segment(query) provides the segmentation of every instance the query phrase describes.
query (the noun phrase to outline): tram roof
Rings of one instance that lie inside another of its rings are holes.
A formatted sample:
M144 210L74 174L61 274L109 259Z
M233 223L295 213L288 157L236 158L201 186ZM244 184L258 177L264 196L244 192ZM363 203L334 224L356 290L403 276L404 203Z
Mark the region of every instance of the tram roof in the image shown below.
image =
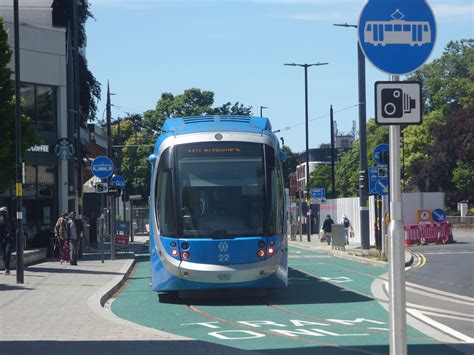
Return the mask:
M271 132L272 128L271 124L268 118L255 116L231 115L207 115L203 116L192 116L166 119L162 128L163 132L172 133L176 135L200 132L218 131L233 131L255 133L262 133L262 131L267 131Z

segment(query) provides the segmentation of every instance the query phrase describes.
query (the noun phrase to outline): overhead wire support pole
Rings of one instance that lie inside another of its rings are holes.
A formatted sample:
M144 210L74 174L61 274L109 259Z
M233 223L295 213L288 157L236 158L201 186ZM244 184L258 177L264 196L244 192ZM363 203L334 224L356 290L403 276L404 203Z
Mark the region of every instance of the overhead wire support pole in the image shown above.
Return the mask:
M334 133L334 125L333 112L333 108L331 104L330 109L330 116L331 146L331 171L332 191L332 197L333 199L337 198L335 183L335 154Z
M108 203L109 219L109 229L111 244L111 260L115 260L116 257L115 250L115 202L113 197L109 195L107 199ZM112 147L111 119L111 104L109 83L107 83L107 91L106 114L107 150L107 157L113 160ZM110 187L110 176L108 180Z
M306 172L305 176L306 186L306 192L307 216L307 241L310 242L311 240L311 216L309 212L310 210L310 188L309 181L310 183L309 174L309 138L308 115L308 92L307 73L307 69L312 66L317 66L326 65L330 63L319 63L307 64L286 63L283 65L290 66L298 66L304 68L305 94L305 131L306 151L305 155L306 165Z
M16 281L19 285L24 283L24 248L22 230L22 192L23 178L22 163L21 140L21 111L20 58L19 35L19 9L18 0L14 0L14 43L15 65L15 140L16 162L16 248L17 252L16 265Z
M75 118L76 140L77 174L77 181L78 217L82 219L82 147L80 131L81 129L80 94L80 85L79 62L79 21L78 0L73 0L73 20L74 38L74 62L74 108Z
M366 123L366 103L365 56L360 45L359 41L357 41L358 82L359 115L359 135L360 151L359 158L360 162L359 169L359 176L363 176L364 181L359 184L359 205L360 227L361 248L364 250L370 250L369 212L367 186L368 182L366 177L368 165L367 158L367 146ZM358 26L352 24L344 23L342 24L334 24L334 26L350 28L358 28Z

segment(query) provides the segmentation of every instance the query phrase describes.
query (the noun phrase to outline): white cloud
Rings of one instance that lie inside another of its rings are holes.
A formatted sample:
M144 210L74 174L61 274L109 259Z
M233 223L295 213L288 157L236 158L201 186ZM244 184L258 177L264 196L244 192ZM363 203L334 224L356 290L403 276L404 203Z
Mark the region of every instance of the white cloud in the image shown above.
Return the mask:
M438 4L432 4L431 6L436 18L441 20L445 20L449 21L454 20L458 21L462 19L470 18L472 22L474 15L474 4L463 4L459 3L455 4L451 3L440 3Z

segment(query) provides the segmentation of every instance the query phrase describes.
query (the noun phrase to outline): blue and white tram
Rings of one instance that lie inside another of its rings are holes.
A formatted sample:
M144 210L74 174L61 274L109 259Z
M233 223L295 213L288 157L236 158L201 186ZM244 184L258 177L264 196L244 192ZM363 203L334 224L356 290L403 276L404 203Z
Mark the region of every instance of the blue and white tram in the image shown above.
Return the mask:
M271 124L267 118L247 116L197 116L166 119L161 134L149 159L152 165L150 200L150 249L152 288L156 291L173 291L191 289L250 288L282 288L287 286L288 276L288 247L285 229L285 208L281 153L277 137L271 132Z

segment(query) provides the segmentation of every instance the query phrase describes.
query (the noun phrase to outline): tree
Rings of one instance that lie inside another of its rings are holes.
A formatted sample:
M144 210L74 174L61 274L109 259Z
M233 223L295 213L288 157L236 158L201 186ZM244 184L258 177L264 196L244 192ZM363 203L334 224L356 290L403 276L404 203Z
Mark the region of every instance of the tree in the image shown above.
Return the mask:
M325 188L326 193L326 197L332 196L332 186L331 169L331 165L320 165L310 174L310 188Z
M97 100L100 100L101 94L100 85L88 68L87 61L80 53L79 58L80 104L81 116L81 121L84 127L88 119L92 119L96 116L97 110ZM71 37L74 38L74 26L73 7L74 1L70 0L54 0L52 4L53 26L63 27L71 29ZM85 24L89 18L94 18L89 9L89 1L85 0L78 0L79 33L79 41L78 39L79 48L85 48L87 41Z
M0 118L0 141L2 144L0 151L0 167L0 192L4 192L8 188L12 186L15 180L16 160L11 158L15 156L15 94L13 84L11 78L12 72L7 66L11 59L12 54L7 41L8 36L4 28L3 18L0 15ZM30 118L23 115L21 118L22 132L22 156L24 156L26 149L37 143L33 125Z
M291 173L295 172L298 164L298 155L292 152L292 150L287 146L283 145L282 150L286 154L286 158L284 162L283 163L283 172L284 184L286 188L290 188L290 179L289 177Z
M337 195L340 197L354 197L359 195L359 177L360 155L360 141L356 140L353 144L352 148L341 156L336 167L336 185ZM388 128L385 126L378 126L373 118L367 122L366 129L367 127L367 156L368 166L374 165L372 157L373 152L378 145L384 143L388 143Z
M410 126L405 131L406 162L410 173L409 188L421 191L441 191L446 193L446 202L449 208L454 208L459 200L472 199L473 194L472 179L474 152L474 124L472 118L474 113L474 45L474 39L449 42L442 56L429 64L425 65L410 78L422 81L425 103L425 114L423 123L419 126Z
M251 112L251 107L246 107L238 102L233 105L229 102L217 108L213 108L214 100L214 93L211 91L202 91L197 88L186 89L183 94L175 96L167 92L162 94L160 99L156 105L155 110L149 110L144 113L144 120L143 124L144 128L150 132L159 132L166 118L221 114L236 114L249 115Z
M120 121L120 134L118 134L118 122L114 122L112 132L114 144L126 145L120 152L122 172L128 183L129 193L147 195L149 190L150 176L150 167L147 161L148 156L153 152L153 146L160 134L165 119L187 116L223 114L250 114L251 107L246 107L238 102L233 105L229 102L218 108L212 107L214 100L214 93L210 91L205 91L195 88L191 88L176 96L167 92L163 93L157 103L155 109L144 112L143 118L139 115L132 115Z
M472 105L474 85L474 68L472 63L474 63L474 39L465 39L458 41L452 41L448 43L442 55L439 59L435 59L432 63L425 65L415 72L409 79L421 81L423 90L424 106L425 113L442 109L444 110L455 107L460 106Z

